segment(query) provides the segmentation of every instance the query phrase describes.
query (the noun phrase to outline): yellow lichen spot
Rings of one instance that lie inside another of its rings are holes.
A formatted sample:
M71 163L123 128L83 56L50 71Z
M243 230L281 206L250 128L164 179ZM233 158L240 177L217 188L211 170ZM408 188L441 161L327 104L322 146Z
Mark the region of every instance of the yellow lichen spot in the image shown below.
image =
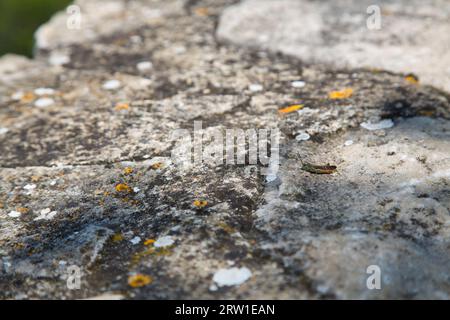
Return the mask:
M41 177L42 176L38 176L34 175L32 177L31 175L31 180L32 182L36 182L40 181Z
M124 110L128 110L130 107L128 103L117 103L115 106L115 110L118 111Z
M124 174L127 175L128 175L132 173L133 173L133 168L129 167L126 167L124 170Z
M34 100L35 99L35 95L31 92L28 92L26 93L22 96L21 101L23 103L28 103Z
M353 89L349 88L347 88L340 91L333 91L329 93L329 98L332 99L345 99L351 97L353 94Z
M132 191L131 186L130 188L127 184L123 183L119 183L121 184L117 184L115 188L117 190L115 191L122 192L128 192L128 193Z
M418 113L419 115L429 117L435 116L435 111L433 110L419 110Z
M172 253L172 251L167 247L162 247L164 248L159 248L159 249L155 251L155 255L158 256L162 256L171 255Z
M137 274L133 275L128 278L128 283L130 286L134 288L141 287L145 286L151 283L153 280L150 276L142 274Z
M217 225L221 228L226 232L230 234L235 233L236 231L235 229L224 222L221 222Z
M205 200L195 200L193 203L194 206L198 208L205 208L203 207L207 206L208 202Z
M304 106L300 104L296 104L298 105L292 105L278 110L279 113L281 114L285 114L289 113L302 109Z
M20 242L18 243L14 243L13 245L14 249L20 250L24 248L25 248L25 244Z
M147 246L151 245L157 240L153 239L148 239L144 241L144 245Z
M25 214L29 212L31 210L25 207L20 207L16 209L17 211L23 214Z
M159 162L152 164L151 167L154 171L155 170L159 169L163 167L163 163Z
M411 84L415 84L415 85L419 83L419 81L418 77L412 74L407 75L404 79L407 81L407 82Z
M112 236L112 241L115 242L119 242L123 240L124 238L124 237L121 233L117 233Z
M194 11L197 16L207 16L209 15L209 11L208 8L204 7L198 7L200 8L196 8Z

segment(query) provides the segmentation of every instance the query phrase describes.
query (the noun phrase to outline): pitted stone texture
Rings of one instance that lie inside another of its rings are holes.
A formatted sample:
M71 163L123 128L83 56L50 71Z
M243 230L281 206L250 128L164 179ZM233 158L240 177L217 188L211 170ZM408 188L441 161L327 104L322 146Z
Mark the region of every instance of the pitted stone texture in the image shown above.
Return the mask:
M448 275L450 261L445 254L450 244L450 204L448 197L450 191L449 122L417 117L406 120L396 121L395 128L372 132L362 128L349 131L342 136L328 139L322 147L311 141L301 142L295 141L289 142L276 184L267 184L265 194L266 204L257 209L256 227L270 235L271 240L265 241L262 247L279 259L293 272L304 271L308 276L313 286L325 297L329 295L340 299L369 298L449 298ZM300 169L299 158L314 163L332 163L337 165L339 174L331 176L310 174ZM376 265L381 268L383 291L368 290L365 283L367 278L366 267ZM354 142L349 147L343 143L350 139Z
M86 298L111 293L127 298L169 299L194 299L373 297L377 298L446 297L449 292L445 278L448 261L442 253L448 250L448 167L449 96L433 88L409 83L400 75L378 70L331 70L322 66L306 66L292 58L217 44L214 34L219 15L235 0L186 1L179 11L180 1L130 1L127 17L136 16L136 24L113 15L96 18L103 2L95 1L82 9L94 25L92 38L74 42L57 18L44 27L56 40L47 49L37 48L35 61L8 56L0 59L0 295L4 298ZM256 172L241 165L203 164L182 169L169 159L175 143L169 137L179 128L192 138L194 121L201 121L205 132L230 129L281 129L281 164L276 179L270 182ZM218 269L248 267L253 276L240 286L213 288L213 275ZM365 269L368 264L380 264L385 290L370 293L364 285ZM338 165L338 175L311 175L302 171L300 160ZM67 290L67 266L76 264L82 272L81 290ZM131 288L126 279L133 273L147 273L154 281L143 288ZM37 88L51 88L54 103L44 108L36 107ZM368 132L360 123L392 118L394 128ZM148 24L141 14L163 7L172 13ZM171 235L174 245L157 249L143 241ZM352 87L354 95L342 100L329 99L329 92ZM284 115L277 110L300 102L304 109ZM143 71L136 67L140 61L150 61L153 67ZM104 83L112 80L121 82L117 88L104 89ZM294 140L300 131L311 135L308 141ZM57 212L51 218L34 220L46 211ZM404 270L408 283L400 285L399 270ZM209 202L203 209L193 205L195 199ZM303 88L292 87L292 81L305 81ZM118 32L116 18L124 25ZM54 60L65 61L62 65L53 65ZM379 246L368 252L371 242ZM250 90L255 83L263 90ZM124 6L126 1L117 1L115 5ZM398 261L398 269L388 261ZM343 145L350 138L354 144Z
M330 66L340 68L348 67L355 68L363 67L384 69L396 72L417 74L423 83L433 85L450 92L450 17L450 4L444 0L418 1L366 1L355 0L341 1L275 0L247 0L225 10L221 18L217 33L220 40L241 45L267 49L275 52L279 51L299 58L307 63L324 63ZM367 7L377 5L381 10L381 29L369 30L365 21L372 19L373 12L367 13Z

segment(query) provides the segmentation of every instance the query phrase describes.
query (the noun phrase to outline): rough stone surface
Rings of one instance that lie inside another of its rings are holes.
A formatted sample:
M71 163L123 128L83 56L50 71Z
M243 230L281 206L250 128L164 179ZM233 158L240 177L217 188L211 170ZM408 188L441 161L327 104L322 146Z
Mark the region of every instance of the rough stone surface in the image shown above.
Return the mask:
M227 9L221 17L218 32L219 39L241 45L265 48L275 52L279 51L299 58L308 63L321 63L340 68L348 67L355 68L376 68L403 73L415 73L425 83L450 91L450 15L450 3L445 0L403 0L399 1L369 0L319 1L297 0L247 0ZM381 18L380 29L368 29L367 20L370 27L375 13L369 7L376 5L380 8Z
M2 129L0 136L0 298L211 298L277 299L362 298L449 298L450 292L450 186L450 95L432 87L408 82L403 75L381 70L331 68L321 65L307 65L291 57L218 43L215 36L218 19L250 4L224 0L178 1L79 1L87 25L76 31L63 28L63 12L39 30L35 60L11 56L0 58L0 122ZM241 165L201 165L185 169L175 166L169 158L174 146L170 138L176 128L192 130L195 120L201 120L204 128L228 129L277 128L281 131L279 171L271 181ZM214 287L213 276L219 269L246 268L252 273L249 279L239 285ZM319 164L336 164L337 174L315 175L302 170L301 160ZM372 264L381 267L382 290L368 290L366 268ZM34 105L36 88L54 88L53 104L42 109ZM73 264L81 269L81 289L69 291L67 269ZM360 126L364 122L375 122L392 118L394 127L371 131ZM142 287L129 286L128 277L137 273L151 276L152 282ZM354 93L346 99L331 100L328 93L350 87ZM301 110L283 115L277 110L298 103L305 105ZM155 248L151 242L170 235L173 245ZM117 79L121 84L116 90L104 90L103 83ZM208 202L204 209L192 205L197 198ZM300 131L311 136L306 142L295 139ZM48 208L54 217L36 220ZM136 66L145 60L153 64L145 70ZM305 81L305 87L292 86L293 81ZM8 216L11 211L21 212L20 216ZM250 90L258 83L263 90ZM138 236L143 242L130 242ZM127 11L117 10L127 5Z

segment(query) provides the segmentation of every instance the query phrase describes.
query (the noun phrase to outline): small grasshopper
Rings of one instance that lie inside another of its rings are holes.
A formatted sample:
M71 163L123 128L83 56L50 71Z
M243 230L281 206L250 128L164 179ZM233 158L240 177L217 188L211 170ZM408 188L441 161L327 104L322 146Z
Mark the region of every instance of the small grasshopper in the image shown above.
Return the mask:
M337 168L337 166L331 165L330 164L324 165L315 165L307 162L303 162L299 157L299 159L302 165L301 170L303 170L313 174L331 174L336 172Z

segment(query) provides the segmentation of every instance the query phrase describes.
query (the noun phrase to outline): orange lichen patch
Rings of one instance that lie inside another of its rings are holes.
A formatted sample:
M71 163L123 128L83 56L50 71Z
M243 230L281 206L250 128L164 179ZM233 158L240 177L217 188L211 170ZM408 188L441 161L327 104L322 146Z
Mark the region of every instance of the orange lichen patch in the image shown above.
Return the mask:
M128 283L130 286L134 288L141 287L145 286L151 283L153 280L150 276L142 274L137 274L133 275L128 278Z
M345 99L351 97L353 94L353 89L349 88L344 89L339 91L333 91L329 93L329 98L332 99Z
M38 176L34 175L35 176L31 176L31 180L32 182L36 182L40 181L41 177L42 176Z
M157 240L153 239L148 239L144 241L144 245L147 246L151 245Z
M158 163L155 163L150 166L151 168L151 169L155 170L160 169L164 166L164 164L160 162L156 162Z
M33 101L36 97L32 92L25 92L20 101L23 103L28 103Z
M209 11L208 8L204 7L199 7L194 10L194 13L198 16L207 16L209 15Z
M292 105L278 110L279 113L282 114L286 114L302 109L304 106L300 104L296 104L298 105Z
M195 200L193 203L194 206L198 208L205 208L203 207L207 206L208 202L205 200Z
M123 172L124 172L125 175L129 175L129 174L133 173L133 168L129 167L126 167Z
M21 213L24 214L25 214L29 212L31 210L25 207L20 207L15 210Z
M112 236L112 241L114 242L118 242L123 241L124 237L121 233L117 233Z
M132 188L126 184L124 183L119 183L121 184L117 184L115 188L117 190L115 191L122 192L128 192L128 193L132 192Z
M128 103L117 103L115 106L115 110L118 111L124 110L128 110L130 107Z
M411 84L415 84L415 85L419 83L419 81L418 77L412 74L408 74L410 75L405 76L405 78L404 78L407 82Z

